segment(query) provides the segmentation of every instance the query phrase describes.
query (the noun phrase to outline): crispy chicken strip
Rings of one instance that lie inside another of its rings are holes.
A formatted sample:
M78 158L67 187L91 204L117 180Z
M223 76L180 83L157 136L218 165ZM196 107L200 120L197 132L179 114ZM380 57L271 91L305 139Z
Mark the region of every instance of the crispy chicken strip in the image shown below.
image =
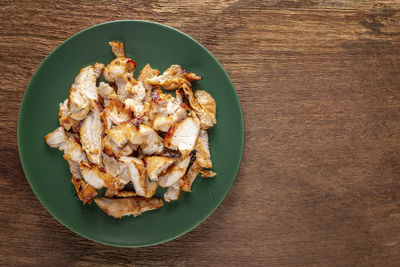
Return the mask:
M196 159L200 166L204 168L212 168L212 163L210 157L209 143L208 138L208 134L206 130L201 129L196 144L195 148L196 150Z
M146 173L143 161L137 158L131 157L125 157L125 156L120 158L120 167L121 173L120 171L120 176L127 177L130 179L134 187L136 194L140 196L145 196L146 194Z
M97 193L95 189L83 180L79 178L72 177L71 180L71 181L73 184L77 193L78 198L85 204L90 204L95 196L97 195Z
M190 84L191 81L194 81L201 80L201 77L193 73L189 73L179 65L171 65L162 75L158 76L148 79L149 84L153 85L157 85L167 90L174 90L179 88L184 84Z
M93 163L97 164L101 164L102 139L103 133L103 125L100 118L100 112L96 106L90 113L85 120L84 120L80 129L80 136L82 147L85 151L89 160Z
M116 218L120 218L123 216L131 215L138 216L143 212L157 209L163 206L163 201L159 199L154 198L150 198L138 197L118 199L108 198L102 197L104 198L98 198L94 199L97 205L107 214Z
M118 180L105 170L104 168L99 165L85 162L81 162L80 167L83 178L88 184L92 186L96 189L100 189L104 187L108 188L111 187L117 187L118 184Z
M191 187L194 181L199 173L201 169L201 167L198 162L196 159L189 169L186 175L180 180L180 184L181 188L183 191L189 192L191 191Z
M179 181L179 179L183 177L185 175L188 165L189 165L191 156L190 155L188 156L180 159L170 168L162 175L160 176L159 181L159 185L163 187L168 187Z
M167 133L164 139L164 146L171 149L178 150L182 153L183 156L189 155L194 148L200 131L200 126L196 119L188 117L181 121L171 127Z

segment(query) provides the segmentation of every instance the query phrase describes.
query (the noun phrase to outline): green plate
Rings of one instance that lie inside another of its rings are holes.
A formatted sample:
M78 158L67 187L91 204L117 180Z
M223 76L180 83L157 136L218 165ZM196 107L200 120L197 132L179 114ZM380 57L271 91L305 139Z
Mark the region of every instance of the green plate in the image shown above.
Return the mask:
M20 108L18 126L18 142L20 159L29 184L39 200L56 219L71 230L91 240L115 246L136 247L153 245L173 239L191 230L207 218L220 204L228 192L237 174L241 162L244 140L244 123L240 103L233 84L221 65L208 50L192 38L177 30L160 24L143 21L114 21L91 27L71 37L55 49L43 62L33 76L27 88ZM115 219L105 214L94 204L84 206L76 197L67 163L62 157L62 152L47 146L44 141L44 136L58 127L58 104L68 97L69 89L80 69L96 62L107 64L114 58L108 43L112 40L119 40L125 43L127 57L133 58L138 64L135 78L144 65L149 62L153 68L157 68L162 72L172 64L179 64L188 70L202 76L203 80L193 83L193 88L205 90L213 96L217 104L217 124L209 130L210 148L214 169L219 175L209 179L198 177L192 187L192 193L182 193L178 201L165 204L163 208L147 212L137 218L129 217Z

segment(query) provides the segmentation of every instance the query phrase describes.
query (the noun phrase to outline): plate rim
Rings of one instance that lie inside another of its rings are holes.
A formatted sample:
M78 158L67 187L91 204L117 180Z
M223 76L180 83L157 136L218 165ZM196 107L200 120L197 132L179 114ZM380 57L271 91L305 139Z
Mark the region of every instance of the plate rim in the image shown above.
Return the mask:
M245 134L245 126L242 106L235 86L223 66L211 52L197 40L185 33L177 29L167 25L156 22L144 20L131 20L116 20L108 21L90 26L72 35L63 41L47 55L37 68L31 77L26 87L21 101L18 115L17 132L17 142L19 158L25 177L28 182L30 187L34 194L46 211L62 225L76 234L94 242L115 247L121 247L132 248L153 246L167 242L182 236L198 226L211 216L211 215L220 205L230 191L233 184L237 177L242 161L244 148ZM82 233L71 226L67 225L58 218L49 207L47 207L28 177L27 173L29 173L28 168L22 156L23 152L21 146L21 141L22 111L25 105L26 100L26 96L34 80L42 68L49 59L49 57L58 51L63 44L95 28L101 27L105 25L117 23L133 23L138 23L151 24L165 29L169 31L173 31L183 35L188 38L196 44L208 54L217 64L221 68L233 90L235 99L238 105L240 113L240 118L238 122L240 129L240 150L239 161L234 170L234 178L227 187L221 199L216 203L215 207L208 212L193 224L190 225L180 233L156 242L151 242L144 244L134 244L124 245L114 242L108 242L101 240L97 240L92 237Z

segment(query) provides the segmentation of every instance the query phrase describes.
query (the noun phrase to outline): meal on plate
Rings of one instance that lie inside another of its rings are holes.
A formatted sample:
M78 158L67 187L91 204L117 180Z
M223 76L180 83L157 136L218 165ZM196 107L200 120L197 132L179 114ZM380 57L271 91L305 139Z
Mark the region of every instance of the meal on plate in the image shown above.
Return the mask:
M203 177L212 177L216 175L212 170L207 129L216 124L216 103L209 93L202 90L192 91L191 82L199 80L203 78L187 71L179 65L172 65L162 73L147 64L141 71L136 80L132 74L136 69L136 61L125 56L124 44L120 42L110 42L115 59L106 66L99 63L81 69L70 88L68 99L60 103L58 116L60 127L45 136L45 143L64 152L64 158L68 163L72 176L71 181L76 190L78 198L85 204L90 204L93 200L105 213L116 218L128 215L138 216L145 211L157 209L163 206L163 200L153 197L159 186L166 188L163 199L168 202L178 199L181 191L190 192L193 183L200 172ZM175 91L175 98L161 89ZM102 74L106 82L100 82L97 86L97 80ZM104 196L100 196L98 189L106 188Z

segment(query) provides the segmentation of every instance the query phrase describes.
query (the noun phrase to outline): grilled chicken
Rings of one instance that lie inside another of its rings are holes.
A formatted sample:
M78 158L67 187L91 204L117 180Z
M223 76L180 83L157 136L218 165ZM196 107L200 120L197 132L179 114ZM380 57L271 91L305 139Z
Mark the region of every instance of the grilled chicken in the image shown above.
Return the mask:
M90 204L95 196L97 195L97 193L95 189L83 180L79 178L72 177L71 180L71 181L73 184L77 193L78 198L85 204Z
M190 162L190 154L188 157L182 158L175 162L175 164L159 177L159 185L163 187L168 187L179 181L179 179L183 177L185 174L188 166Z
M100 82L98 90L99 95L103 98L106 99L112 99L117 98L117 95L114 90L109 84L102 82Z
M104 64L96 63L95 65L86 67L82 69L81 70L75 80L71 87L70 91L75 90L76 90L86 97L90 100L98 101L98 89L96 85L97 79L101 74L104 68Z
M168 202L175 200L177 200L179 198L181 190L182 189L180 188L179 181L174 184L168 187L165 193L164 194L164 200Z
M93 163L97 164L101 164L102 139L103 133L103 125L100 118L100 112L96 106L90 113L85 120L84 120L80 129L80 136L82 147L85 151L89 160Z
M201 167L198 162L199 161L195 160L189 169L187 173L180 181L180 185L182 190L188 192L190 192L191 191L191 187L194 181L199 173L201 169Z
M102 197L104 198L95 198L94 200L99 207L107 214L116 218L120 218L123 216L131 215L138 216L143 212L157 209L163 206L163 201L159 199L153 198L148 198L138 197L118 199L108 198Z
M113 99L108 99L104 100L104 107L105 107L101 113L104 124L104 128L107 129L111 129L113 125L119 125L120 123L128 121L132 119L132 114L125 109L125 105L118 100L119 99L111 98Z
M178 65L171 65L162 75L158 76L148 79L148 82L152 85L157 85L167 90L174 90L179 88L184 84L190 84L191 81L194 81L201 80L201 77L193 73L189 73L180 66Z
M212 168L212 163L210 157L210 152L209 147L208 136L207 131L202 129L198 137L195 148L196 150L196 159L200 166L204 168Z
M109 173L102 167L99 165L91 163L83 162L81 162L80 167L82 176L85 181L96 189L100 189L104 187L117 187L118 181L118 180Z
M126 198L133 197L137 196L135 192L126 190L118 190L114 188L107 188L107 189L105 193L105 197L111 198L114 197L119 197Z
M152 181L158 181L158 177L167 170L169 166L174 163L175 159L169 157L161 156L148 156L143 159L144 162L146 167L146 172L151 182Z
M71 113L69 109L68 104L69 100L67 99L62 103L60 103L59 108L58 118L61 126L63 126L65 130L69 130L73 127L78 125L79 123L80 122L76 120L71 117Z
M110 135L105 135L103 138L102 142L103 146L103 151L109 155L118 158L124 156L128 156L132 154L138 147L138 145L133 145L129 143L127 143L121 147L120 147L115 143Z
M212 167L207 134L206 130L216 124L216 104L211 95L200 89L193 93L190 82L200 80L200 76L188 72L178 65L171 65L162 75L148 64L142 69L136 81L133 75L137 65L134 60L126 57L124 44L120 42L108 42L116 58L106 66L99 63L81 69L70 88L69 97L59 105L58 117L61 127L46 135L45 140L48 145L59 149L64 152L63 156L68 162L72 175L72 182L79 198L85 204L90 204L92 200L107 214L117 218L127 215L139 216L144 211L156 209L163 206L163 200L153 198L159 185L166 188L164 200L168 202L178 199L181 191L189 191L197 175L201 172L203 177L214 177L216 173L207 169ZM94 199L97 194L96 190L106 187L105 197ZM169 90L176 90L176 97L163 93L162 88ZM95 84L102 72L106 82L100 82L99 87ZM132 183L134 191L126 190L125 186ZM197 156L192 165L188 168L193 155Z
M207 115L215 126L216 123L216 103L214 99L212 98L210 94L203 90L198 90L195 92L195 96L198 102Z
M200 128L199 124L195 118L187 117L181 121L171 127L167 133L164 139L164 146L171 149L178 150L182 153L183 156L189 155L194 148L199 134Z
M87 161L86 155L82 148L74 139L72 135L68 135L62 127L58 127L57 129L45 136L45 141L50 147L57 148L64 152L64 158L68 161L70 168L71 172L75 178L82 178L79 167L81 161Z
M132 183L134 187L136 194L140 196L145 196L146 194L146 173L143 161L137 158L131 157L126 157L124 156L119 159L121 163L120 164L120 169L121 171L119 176L126 177L128 177Z
M202 177L205 178L211 178L217 175L218 174L214 172L209 170L202 170L201 173L202 173Z
M216 123L215 116L215 112L213 113L206 110L201 106L199 102L195 97L192 90L189 86L185 84L182 87L183 90L187 99L188 99L190 106L194 111L201 123L200 125L202 129L207 129L211 127ZM206 108L212 111L212 103L208 105L205 104ZM202 99L203 103L206 100ZM204 96L201 97L205 98Z
M161 75L160 74L159 70L151 68L150 64L146 64L141 71L137 81L142 82L142 83L145 88L146 94L145 101L148 101L150 98L153 90L159 88L159 86L150 84L148 81L148 79L150 79L159 75Z
M146 181L146 193L145 197L148 198L153 197L158 187L158 182L153 182L148 179Z
M116 84L118 89L117 94L120 100L123 101L130 95L129 92L132 86L136 85L137 83L133 76L133 72L135 71L137 64L133 59L126 58L122 48L119 44L114 42L110 42L110 46L111 45L116 57L111 63L106 66L104 70L103 75L106 81Z
M116 42L112 41L108 43L112 48L112 52L113 52L116 58L122 57L126 57L125 56L124 44L121 42Z

